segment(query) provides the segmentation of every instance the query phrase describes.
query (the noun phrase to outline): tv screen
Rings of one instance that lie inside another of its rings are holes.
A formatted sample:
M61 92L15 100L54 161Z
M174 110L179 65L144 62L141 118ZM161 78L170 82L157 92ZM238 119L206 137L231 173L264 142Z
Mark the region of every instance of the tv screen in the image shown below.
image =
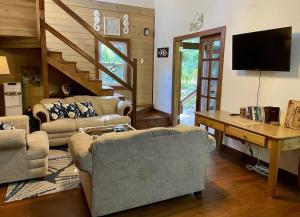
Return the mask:
M232 66L233 70L249 70L272 71L290 71L291 44L292 27L286 27L282 28L269 30L250 33L241 34L233 36L233 45Z

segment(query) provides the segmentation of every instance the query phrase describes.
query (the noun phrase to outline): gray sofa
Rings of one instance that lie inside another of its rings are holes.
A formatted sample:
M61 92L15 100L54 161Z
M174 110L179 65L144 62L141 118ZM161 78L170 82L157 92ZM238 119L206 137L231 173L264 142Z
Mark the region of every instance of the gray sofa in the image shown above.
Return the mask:
M208 135L207 131L201 129L197 127L178 126L174 128L156 128L148 130L140 130L118 133L112 133L106 134L93 140L88 134L80 133L72 136L69 142L69 148L74 161L76 165L80 170L80 177L91 213L93 217L109 214L180 196L201 191L205 188L205 170L209 154L215 147L215 142L214 138Z
M40 129L48 134L50 147L63 145L67 144L70 137L75 134L79 132L79 128L86 127L93 127L106 125L127 124L131 124L131 118L129 117L132 111L132 106L128 102L122 101L117 97L109 96L105 97L95 96L75 96L62 99L60 98L43 99L39 104L34 105L33 110L33 114L36 119L40 121ZM66 118L51 121L50 116L48 112L42 104L47 104L52 103L58 101L62 103L85 102L91 102L98 116L94 117L84 118L78 118L74 119Z
M12 116L0 117L0 122L8 122L13 123L16 129L12 130L0 130L0 184L5 183L16 181L41 177L47 175L48 169L48 155L49 147L48 138L46 133L40 131L29 134L29 116L19 115L21 116Z

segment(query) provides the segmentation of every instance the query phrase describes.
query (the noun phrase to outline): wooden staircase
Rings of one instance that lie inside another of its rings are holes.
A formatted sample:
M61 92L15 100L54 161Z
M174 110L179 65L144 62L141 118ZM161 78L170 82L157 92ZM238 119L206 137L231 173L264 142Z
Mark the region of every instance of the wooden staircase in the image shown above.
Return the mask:
M42 67L43 77L44 97L49 98L49 81L48 66L51 66L65 75L90 91L96 95L105 96L114 94L113 88L108 87L104 87L98 76L98 72L96 75L96 80L90 80L89 73L90 72L80 71L76 68L76 62L71 62L63 60L61 52L47 51L47 43L46 32L49 32L62 42L88 61L104 73L105 73L121 85L132 94L132 104L133 108L132 117L132 123L134 127L136 124L137 84L137 59L132 59L124 54L113 45L109 40L99 33L95 31L93 27L91 26L68 6L60 0L52 0L52 1L86 30L97 40L100 41L127 63L130 69L128 73L131 73L131 81L124 81L103 65L96 59L88 54L88 53L59 32L46 22L45 17L45 0L38 0L37 2L39 10L38 33L41 45Z
M96 95L103 96L110 96L114 94L113 88L102 86L102 81L98 80L91 80L89 76L89 71L81 71L76 68L76 62L63 61L62 54L61 52L48 51L47 54L47 63L68 77L76 82Z

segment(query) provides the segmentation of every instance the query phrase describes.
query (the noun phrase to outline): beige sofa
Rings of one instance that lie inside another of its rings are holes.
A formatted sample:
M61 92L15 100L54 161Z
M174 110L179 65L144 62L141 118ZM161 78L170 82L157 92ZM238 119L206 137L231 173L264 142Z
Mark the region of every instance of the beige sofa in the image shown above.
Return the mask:
M33 113L34 117L40 121L40 130L44 131L48 134L50 146L58 146L67 144L70 137L74 134L78 133L79 128L86 127L93 127L107 125L126 124L130 124L131 120L129 116L132 111L132 106L127 102L119 100L119 98L111 96L104 97L94 96L75 96L62 99L58 98L46 99L41 100L40 104L36 104L33 108ZM42 104L47 104L51 103L59 101L62 103L83 102L91 102L98 116L94 117L84 118L77 118L75 119L65 118L53 121L51 121L50 117L48 112Z
M76 165L80 170L80 178L91 213L93 217L105 215L184 195L201 191L205 189L205 171L208 161L209 152L215 149L215 140L204 130L197 127L179 126L173 128L156 128L148 130L140 130L117 133L108 133L94 140L88 134L80 133L72 136L69 142L69 150Z
M47 159L49 148L48 138L46 133L40 131L29 134L29 120L28 116L7 116L5 117L0 117L0 122L9 122L13 123L16 129L12 130L0 130L0 184L5 183L22 180L40 177L47 175L48 167L48 159Z

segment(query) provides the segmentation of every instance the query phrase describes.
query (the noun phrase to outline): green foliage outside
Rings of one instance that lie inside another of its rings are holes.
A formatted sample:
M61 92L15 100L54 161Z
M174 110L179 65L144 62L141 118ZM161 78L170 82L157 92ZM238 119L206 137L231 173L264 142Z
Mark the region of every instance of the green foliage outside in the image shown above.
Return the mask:
M182 58L181 79L181 99L183 99L191 93L197 89L198 66L199 51L197 50L187 49L183 49L182 52ZM195 111L196 101L196 96L190 100L190 101L185 104L183 109L185 114L186 113L190 113ZM194 39L183 41L186 42L195 43L199 43L199 39Z

